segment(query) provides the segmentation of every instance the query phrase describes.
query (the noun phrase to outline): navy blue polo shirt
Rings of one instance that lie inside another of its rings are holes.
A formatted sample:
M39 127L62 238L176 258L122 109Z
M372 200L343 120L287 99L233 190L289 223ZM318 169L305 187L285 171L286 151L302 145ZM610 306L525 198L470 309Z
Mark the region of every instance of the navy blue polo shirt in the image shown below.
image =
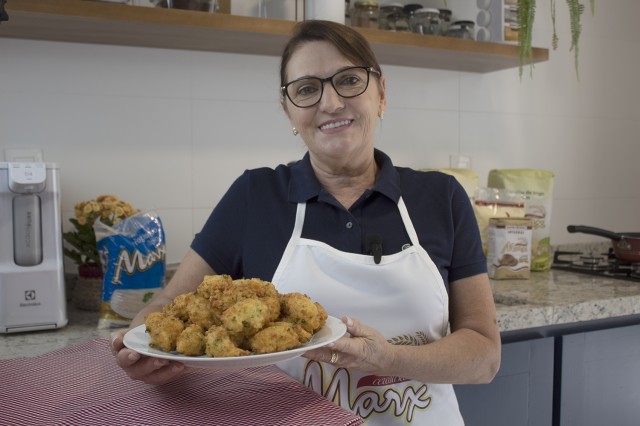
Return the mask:
M425 172L394 166L386 154L376 149L375 156L379 169L375 185L367 191L347 210L330 194L322 188L312 169L308 152L303 159L288 166L247 170L236 180L214 209L201 232L196 235L191 246L218 274L228 274L235 278L259 278L268 281L272 279L293 230L297 204L306 201L307 205L302 237L321 241L341 251L364 254L370 254L371 236L377 235L382 244L383 256L398 252L410 241L396 204L402 196L421 244L439 269L446 283L485 272L487 268L477 224L470 201L464 189L452 176L434 171Z

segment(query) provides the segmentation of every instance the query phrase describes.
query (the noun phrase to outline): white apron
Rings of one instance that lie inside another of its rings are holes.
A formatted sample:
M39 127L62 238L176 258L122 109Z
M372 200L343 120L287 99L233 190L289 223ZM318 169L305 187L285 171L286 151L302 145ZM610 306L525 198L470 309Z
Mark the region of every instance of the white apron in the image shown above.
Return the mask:
M358 319L381 332L387 340L399 345L420 345L440 339L446 334L448 325L448 297L441 274L425 250L421 247L403 200L399 199L398 206L412 246L398 253L382 257L380 264L375 264L373 256L342 252L322 242L301 238L306 206L305 202L298 204L294 231L272 280L280 293L298 292L306 294L323 305L329 315L339 318L346 315ZM289 361L282 362L277 365L293 377L340 406L364 418L367 424L388 426L405 424L449 426L464 425L452 385L427 384L398 377L381 377L333 366L300 357Z

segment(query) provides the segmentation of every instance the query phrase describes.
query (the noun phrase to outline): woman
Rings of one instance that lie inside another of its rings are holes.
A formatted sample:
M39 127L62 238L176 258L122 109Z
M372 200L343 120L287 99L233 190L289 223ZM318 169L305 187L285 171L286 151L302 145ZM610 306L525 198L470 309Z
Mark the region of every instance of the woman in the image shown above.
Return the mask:
M465 190L451 177L437 172L420 172L393 166L389 157L374 148L374 128L386 109L385 78L366 40L349 27L325 21L300 22L283 53L281 65L281 101L295 134L301 137L309 150L303 159L291 165L246 171L231 187L196 238L170 284L132 321L132 327L142 323L146 314L161 307L183 292L193 291L205 274L230 274L233 278L255 277L273 281L280 293L304 292L323 305L330 315L343 318L349 334L329 346L306 352L304 357L278 364L284 371L372 424L463 425L451 383L489 383L500 364L500 340L494 306L476 221ZM119 365L133 378L150 383L163 383L181 374L182 364L144 357L121 346L122 332L115 334L113 345Z

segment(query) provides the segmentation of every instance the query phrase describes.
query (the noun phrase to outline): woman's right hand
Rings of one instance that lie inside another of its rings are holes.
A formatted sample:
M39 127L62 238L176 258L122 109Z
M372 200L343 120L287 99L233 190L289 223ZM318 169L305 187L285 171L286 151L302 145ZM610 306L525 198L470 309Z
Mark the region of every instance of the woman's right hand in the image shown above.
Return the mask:
M148 384L163 384L175 379L181 375L185 371L186 367L182 363L163 359L144 356L124 346L123 338L128 329L123 329L112 332L110 341L112 352L116 358L116 362L125 372L131 379L138 380Z

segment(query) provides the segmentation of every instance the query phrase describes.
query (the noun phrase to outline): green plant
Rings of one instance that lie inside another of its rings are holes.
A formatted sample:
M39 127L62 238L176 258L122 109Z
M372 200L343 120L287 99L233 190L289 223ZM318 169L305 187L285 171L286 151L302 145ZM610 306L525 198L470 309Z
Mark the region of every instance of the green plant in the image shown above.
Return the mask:
M521 78L525 63L529 62L531 76L533 71L532 36L533 25L536 11L536 0L518 0L518 18L519 74ZM579 42L582 28L581 24L581 20L584 10L584 6L580 0L566 0L570 19L571 42L570 49L574 54L574 65L577 79L579 80ZM553 49L557 49L559 40L556 29L556 0L550 0L551 16L553 31L551 41ZM589 0L590 4L590 8L592 16L595 14L595 0Z
M123 201L112 195L102 195L93 200L80 202L75 205L75 218L71 218L70 221L74 226L75 230L63 233L63 238L72 248L63 247L64 254L80 266L93 263L100 266L100 260L97 248L95 233L93 227L94 222L99 218L105 225L112 226L120 221L137 213L139 211L133 209L129 203Z

